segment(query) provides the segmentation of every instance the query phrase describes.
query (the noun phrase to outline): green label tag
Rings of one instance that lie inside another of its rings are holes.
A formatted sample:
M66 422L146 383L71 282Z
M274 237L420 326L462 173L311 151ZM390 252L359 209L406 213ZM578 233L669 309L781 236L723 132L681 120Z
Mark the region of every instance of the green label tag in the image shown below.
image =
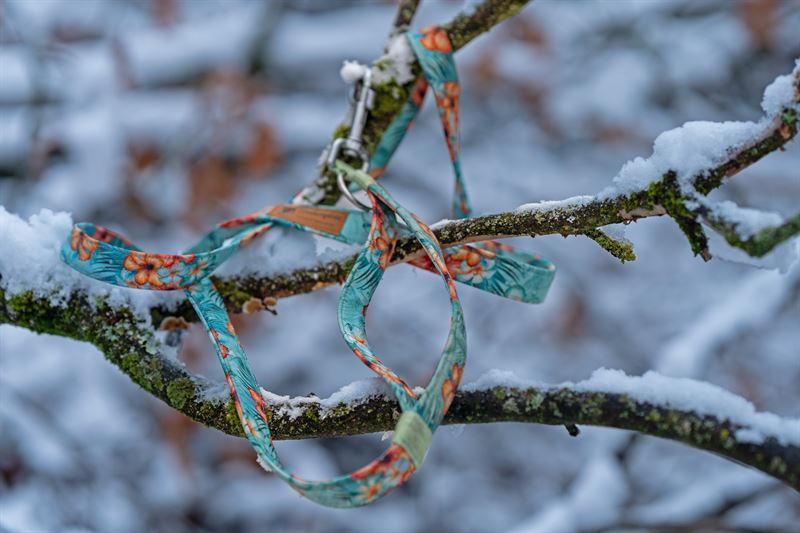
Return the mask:
M394 431L392 442L401 446L408 452L417 469L419 469L423 462L432 438L432 432L426 423L420 415L413 411L407 411L402 413Z

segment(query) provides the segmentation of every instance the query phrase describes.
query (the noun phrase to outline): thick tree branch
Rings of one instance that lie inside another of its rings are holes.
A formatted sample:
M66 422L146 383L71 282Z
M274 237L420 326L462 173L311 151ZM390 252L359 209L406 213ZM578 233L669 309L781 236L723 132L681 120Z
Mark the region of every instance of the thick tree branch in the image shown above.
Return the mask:
M800 447L781 443L769 436L761 444L744 441L737 436L739 431L751 429L745 424L640 400L631 395L564 387L509 387L498 385L479 389L459 391L444 424L503 422L523 422L556 425L595 425L631 430L684 443L750 465L783 481L796 488L800 487ZM49 333L92 343L115 365L149 393L198 422L236 436L243 435L231 401L223 384L216 384L188 372L179 361L164 354L166 348L155 336L151 327L126 309L112 309L100 300L93 305L84 297L72 299L66 308L53 307L47 300L29 295L15 295L8 299L0 288L0 323L13 323L41 333ZM349 435L391 430L400 414L396 401L376 388L345 396L345 403L315 398L266 398L273 411L271 426L275 439L301 439Z
M225 386L193 374L173 355L167 355L168 349L158 340L152 326L127 307L110 307L102 297L92 301L84 294L76 294L64 306L54 305L48 298L39 298L28 292L10 295L0 286L0 324L13 324L35 332L56 335L90 343L97 347L107 359L147 392L188 416L207 425L230 431L232 420L238 421L233 411L231 420L226 419L227 399L221 400L218 394L227 392Z

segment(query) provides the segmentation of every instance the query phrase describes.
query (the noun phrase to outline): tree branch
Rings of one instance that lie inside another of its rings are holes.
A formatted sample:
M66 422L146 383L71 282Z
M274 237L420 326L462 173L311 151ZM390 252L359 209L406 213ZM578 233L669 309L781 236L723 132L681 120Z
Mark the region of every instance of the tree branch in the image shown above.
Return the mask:
M234 427L238 427L238 418L226 398L219 396L227 393L226 385L214 382L192 373L173 355L168 355L169 348L159 341L153 328L147 320L136 316L130 308L109 306L105 298L98 298L92 301L83 293L74 294L64 306L54 305L49 299L38 297L27 291L10 295L0 286L0 324L13 324L35 332L56 335L90 343L99 349L107 359L147 392L193 419L228 432Z
M737 220L706 211L700 211L705 222L724 238L732 246L742 250L752 257L762 257L771 251L776 246L799 234L800 234L800 213L796 214L777 225L763 228L751 235L743 232L740 228L741 222Z
M671 170L645 188L622 195L605 198L585 197L559 202L548 202L517 211L483 216L455 221L437 227L433 230L443 247L513 236L568 235L585 235L597 239L596 229L614 223L627 223L646 217L667 215L679 221L687 220L697 224L705 212L695 206L696 198L687 196L680 190L675 173ZM214 276L213 280L230 313L241 313L254 307L247 305L254 300L275 299L306 293L344 282L355 260L354 255L344 259L286 273L268 276L252 275ZM794 109L786 109L767 126L758 138L737 149L730 149L725 160L690 179L696 194L706 194L722 184L725 178L732 176L774 151L782 149L798 132L798 115ZM757 256L764 254L800 231L797 215L778 227L766 229L744 240L721 220L716 225L731 244ZM187 301L173 307L154 307L151 312L153 323L158 324L172 317L195 322L197 318ZM406 238L399 241L392 260L393 266L417 257L422 253L415 239ZM704 235L701 228L700 233L687 235L696 253L705 253ZM617 250L628 259L630 250ZM76 294L72 299L80 299L82 295Z
M675 172L669 170L661 178L638 190L611 197L580 197L559 202L532 204L526 209L448 222L432 229L443 247L516 236L573 235L586 235L596 240L598 228L612 224L632 222L642 218L667 215L674 219L685 233L694 252L710 259L700 220L702 213L695 206L696 198L681 191ZM344 282L355 260L355 255L345 259L274 276L240 275L213 278L230 312L240 313L247 302L254 298L281 298L313 291ZM716 165L697 174L690 181L696 194L706 194L723 184L725 179L747 168L772 152L780 150L797 135L799 119L796 110L788 108L763 129L759 136L743 146L729 148L727 157ZM800 226L795 216L781 226L765 230L746 240L734 238L735 232L721 232L731 244L755 256L762 256L786 240L800 233ZM418 242L412 238L403 238L398 242L391 265L399 264L420 256L422 251ZM190 321L196 318L187 302L176 309L158 308L153 311L154 320L158 323L166 316L180 316ZM617 243L616 255L632 261L634 252Z
M395 19L393 24L393 28L390 37L408 31L414 16L419 6L420 0L399 0Z
M447 33L452 45L455 50L459 50L472 40L508 18L518 13L530 0L484 0L483 2L473 7L471 11L466 11L456 16L450 23L446 24L443 28Z
M740 431L753 429L744 423L637 399L631 395L574 387L510 387L496 385L474 390L460 390L444 422L450 424L501 422L523 422L556 425L593 425L627 429L684 443L752 466L795 487L800 488L800 446L779 443L777 437L769 436L761 443L748 442L739 437ZM29 293L13 295L9 299L0 288L0 323L11 323L42 333L49 333L92 343L115 365L146 391L194 420L232 435L244 436L226 387L192 374L175 358L166 355L166 349L146 322L125 308L113 309L100 300L91 305L85 296L73 298L65 309L51 305L47 299L34 297ZM342 403L335 399L303 398L285 399L268 395L266 399L273 415L270 425L275 439L304 439L370 433L392 429L399 414L399 404L376 387L353 394L344 394Z

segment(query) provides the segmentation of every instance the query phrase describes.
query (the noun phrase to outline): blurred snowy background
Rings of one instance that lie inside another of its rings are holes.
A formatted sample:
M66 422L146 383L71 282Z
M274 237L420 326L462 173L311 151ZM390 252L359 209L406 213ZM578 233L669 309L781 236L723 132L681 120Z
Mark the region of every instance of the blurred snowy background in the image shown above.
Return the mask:
M560 427L506 424L440 428L424 467L405 487L367 509L336 511L312 505L258 468L247 442L195 425L140 390L89 345L0 325L0 531L586 531L663 526L789 531L800 522L800 497L765 475L682 445L618 431L584 427L576 439ZM345 58L369 62L379 56L396 10L391 2L187 0L0 0L0 204L25 218L45 207L123 230L146 250L178 251L217 221L281 201L314 178L317 159L346 110L345 88L337 72ZM689 120L757 120L763 87L792 69L800 50L798 2L787 0L537 1L513 19L473 42L457 56L463 82L464 168L478 212L498 212L529 202L595 193L605 187L626 160L650 154L654 137ZM800 267L779 271L692 257L687 243L671 219L648 219L626 228L639 259L623 266L585 237L518 239L516 244L552 259L560 269L547 303L530 307L463 288L471 349L464 384L492 368L509 369L520 377L550 382L585 379L599 366L640 374L649 369L711 381L783 416L800 416ZM349 354L335 326L336 288L279 301L278 313L235 318L262 386L278 394L325 396L370 373ZM436 278L404 266L390 270L372 308L370 338L387 363L416 384L426 381L445 335L447 310ZM449 216L450 170L434 109L428 104L386 173L386 184L400 200L430 222ZM733 179L713 197L791 215L800 200L800 145L796 142ZM386 447L379 434L343 439L278 443L286 462L308 477L325 478L362 465ZM180 355L191 369L218 379L222 376L204 332L195 326ZM447 22L463 6L458 2L424 0L413 26ZM309 238L287 234L280 238L313 251Z

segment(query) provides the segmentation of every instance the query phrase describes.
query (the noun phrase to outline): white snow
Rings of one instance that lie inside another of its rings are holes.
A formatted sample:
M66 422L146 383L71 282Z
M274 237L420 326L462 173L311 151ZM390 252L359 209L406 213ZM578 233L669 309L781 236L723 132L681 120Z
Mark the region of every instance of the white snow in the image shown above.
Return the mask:
M732 152L759 138L770 126L774 118L783 108L790 107L800 109L800 97L794 81L800 74L800 59L792 73L779 77L765 89L762 107L766 114L759 122L745 122L729 121L723 122L693 121L662 133L655 139L651 156L647 158L638 157L625 163L610 185L604 189L596 196L577 196L563 200L530 203L519 206L515 211L520 212L538 211L543 212L580 206L598 200L603 200L626 195L642 190L668 172L674 171L683 187L691 187L690 179L719 164ZM738 217L744 231L754 233L766 226L775 224L776 216L742 208L734 209L735 205L730 202L721 202L718 206L719 213Z
M735 230L738 235L744 239L748 239L765 228L777 226L783 223L783 217L777 213L742 207L731 201L725 201L717 202L705 202L705 204L710 210L711 218L717 218L735 224Z
M590 203L596 199L592 196L586 195L580 195L561 200L547 201L542 201L534 203L523 204L515 209L515 212L529 212L533 211L542 212L549 212L557 209L561 209L579 207Z
M685 182L690 178L716 165L726 157L731 149L736 149L757 138L766 128L765 124L749 122L720 122L697 121L686 123L681 127L664 132L657 137L654 143L652 156L646 158L638 157L626 163L612 180L613 184L597 194L600 200L626 195L645 189L651 183L661 178L665 173L672 171L676 172L680 181Z
M363 78L366 72L367 67L357 61L344 60L340 71L340 75L344 82L348 84L355 84Z
M736 436L740 441L759 443L768 437L774 437L781 443L787 445L800 445L800 418L783 418L771 413L757 412L753 404L743 398L712 384L685 378L672 378L650 371L639 377L626 375L623 371L602 368L595 371L590 378L574 385L567 383L562 385L581 391L593 391L626 394L638 400L666 407L692 411L702 415L709 415L741 425L748 431L739 431Z
M782 243L761 258L752 257L739 248L731 246L722 236L715 232L709 232L709 249L714 259L722 260L728 262L742 264L763 269L777 270L782 273L786 273L797 263L800 256L800 240L796 238L790 239Z
M795 68L791 74L783 75L776 78L764 91L761 107L768 116L775 116L780 113L783 108L791 105L796 109L800 109L800 88L797 87L797 80L800 79L800 58L795 61Z
M705 217L713 228L713 222L718 220L732 224L735 232L743 239L747 239L767 228L780 226L785 222L784 217L778 213L774 212L742 207L731 201L712 202L703 197L698 197L696 202L708 208L710 213ZM753 257L742 250L728 244L724 237L712 234L712 238L709 242L709 248L713 257L766 269L776 269L783 273L787 272L797 260L799 256L798 247L800 243L796 237L791 238L772 249L762 257Z
M0 273L3 277L0 281L9 295L30 290L41 296L57 291L63 296L70 294L82 277L62 263L59 258L59 251L61 246L69 236L72 226L72 220L69 214L62 212L55 213L47 209L42 210L25 221L0 206Z
M380 396L391 397L391 391L381 378L373 378L353 382L343 387L327 398L319 398L314 396L304 397L293 397L274 394L262 388L261 392L263 397L278 414L289 416L290 419L294 419L301 415L304 408L310 405L317 405L321 411L320 416L324 417L332 409L343 404L354 405L362 403L373 397Z
M513 372L502 370L491 370L474 382L461 386L462 391L479 391L497 387L512 388L532 388L548 389L565 388L585 392L604 392L628 395L638 401L669 408L695 412L700 415L710 415L743 427L735 433L737 439L744 442L760 443L766 438L773 437L785 445L800 445L800 418L783 418L771 413L758 412L752 403L743 398L712 384L691 379L669 377L650 371L641 376L628 376L622 371L602 368L595 371L589 379L577 383L567 382L556 385L550 385L519 378ZM386 396L389 390L379 378L353 382L327 398L280 396L262 389L262 395L279 413L294 418L300 415L304 407L315 403L321 408L323 417L330 409L343 404L357 404L375 396Z
M387 46L387 53L379 60L383 64L383 68L377 68L373 67L373 81L377 84L387 83L393 80L400 84L405 84L413 79L411 67L415 60L414 54L405 36L401 34L392 37Z
M93 303L96 296L108 296L108 303L114 306L129 305L138 316L149 319L148 309L158 302L164 304L177 302L180 298L178 292L168 296L163 293L157 296L153 292L117 287L96 281L77 272L62 262L59 253L61 246L69 237L72 226L72 220L70 214L43 209L26 221L0 207L0 284L5 290L6 298L22 292L30 291L36 296L46 298L54 305L64 305L75 291L84 291L90 296L89 300Z
M779 77L765 89L762 106L766 114L759 122L741 122L731 121L721 122L699 121L687 122L683 126L661 133L654 142L652 155L647 158L638 157L626 163L613 179L613 184L599 193L597 198L601 200L628 194L645 189L649 184L659 179L669 171L675 171L682 186L688 186L691 178L717 165L731 153L760 137L767 129L776 115L785 107L800 108L800 101L793 80L800 75L800 60L791 74Z
M758 443L769 437L773 437L783 444L800 445L800 418L782 418L771 413L757 412L753 404L743 398L712 384L691 379L669 377L650 371L641 376L629 376L619 370L600 368L589 379L577 383L567 382L554 386L519 378L513 372L498 370L489 371L476 381L460 388L465 391L483 390L496 387L515 388L566 388L578 391L626 394L637 400L664 407L690 411L703 415L710 415L744 427L736 436L741 441Z
M514 372L508 370L492 369L483 374L474 382L463 384L459 388L463 391L475 391L484 390L496 387L515 388L542 387L548 387L543 383L518 377Z
M449 224L455 222L455 220L444 218L446 219L441 219L433 223L428 225L429 229L434 230L444 227Z

